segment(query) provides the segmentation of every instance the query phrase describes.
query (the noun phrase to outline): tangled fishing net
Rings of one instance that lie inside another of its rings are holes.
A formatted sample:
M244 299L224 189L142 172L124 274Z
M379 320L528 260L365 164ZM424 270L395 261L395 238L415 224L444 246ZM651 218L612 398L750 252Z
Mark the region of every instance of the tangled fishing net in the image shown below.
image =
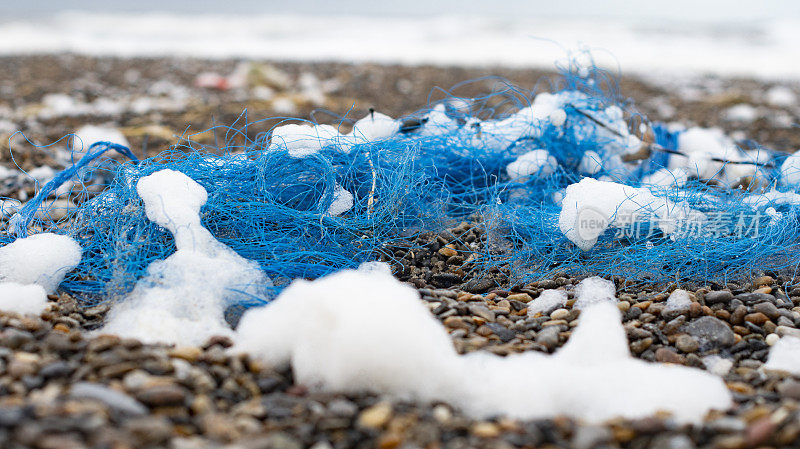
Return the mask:
M70 235L84 250L80 264L68 273L61 287L90 304L128 294L153 263L168 257L176 251L173 234L149 220L135 186L141 178L166 169L182 172L207 190L208 198L201 211L201 223L215 238L243 258L257 263L277 291L295 278L313 278L381 258L393 263L393 248L411 246L415 236L468 220L483 230L484 242L470 244L464 268L478 276L496 267L519 281L543 278L555 273L617 275L637 281L724 281L750 274L754 270L794 270L800 241L799 206L800 160L756 147L742 149L721 132L649 122L617 94L614 78L591 65L569 64L551 93L524 95L512 88L476 99L451 97L399 120L374 112L351 125L344 121L337 127L297 121L283 122L250 140L246 131L260 125L260 121L229 128L227 143L216 148L186 141L153 158L138 160L127 147L104 142L95 143L66 170L46 185L9 221L3 244L32 233L52 232ZM54 219L51 210L65 198L74 206ZM113 149L131 160L121 163L103 155ZM242 297L242 304L263 302L269 297Z

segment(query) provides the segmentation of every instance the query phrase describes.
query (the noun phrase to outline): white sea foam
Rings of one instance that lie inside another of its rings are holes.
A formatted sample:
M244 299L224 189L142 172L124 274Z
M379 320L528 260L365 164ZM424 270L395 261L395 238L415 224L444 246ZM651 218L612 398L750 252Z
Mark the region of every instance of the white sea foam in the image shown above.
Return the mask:
M543 418L564 415L591 421L602 421L620 416L634 418L650 416L659 411L670 411L680 422L698 422L711 408L726 409L731 405L730 393L720 378L696 369L645 362L631 357L619 310L614 303L614 285L596 277L583 282L576 295L588 305L581 311L580 322L564 347L551 356L531 352L501 358L485 351L459 356L446 330L431 314L414 289L397 281L386 270L344 270L314 281L296 280L271 304L245 312L235 336L236 348L273 365L291 364L297 381L305 385L343 391L374 391L425 400L450 402L476 417L507 415L524 419ZM508 384L497 379L522 379L522 388L508 388ZM631 386L630 379L637 379L635 386Z

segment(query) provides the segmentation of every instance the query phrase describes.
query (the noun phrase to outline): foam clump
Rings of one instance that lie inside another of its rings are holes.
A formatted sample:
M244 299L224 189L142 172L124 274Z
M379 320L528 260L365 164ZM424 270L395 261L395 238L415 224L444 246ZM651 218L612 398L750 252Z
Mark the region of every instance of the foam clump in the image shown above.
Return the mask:
M352 208L354 203L354 198L352 194L341 186L337 184L334 189L333 196L333 200L328 208L327 213L332 216L338 216L346 212Z
M780 168L780 175L782 184L794 186L800 185L800 153L794 153L785 159Z
M587 251L595 245L600 235L611 226L621 226L638 221L652 221L663 233L672 234L682 220L692 219L702 222L704 218L702 213L691 209L687 205L675 203L666 198L657 197L648 188L638 188L619 183L588 178L584 178L580 182L567 186L559 218L559 228L566 237L582 250Z
M329 125L287 124L273 128L270 150L282 148L287 150L292 157L300 158L309 156L318 152L323 148L331 144L334 139L340 135L337 129Z
M330 125L322 124L287 124L275 127L271 132L271 139L269 149L273 151L281 149L286 149L291 157L302 158L318 153L323 149L332 145L342 152L347 153L351 151L353 146L392 137L400 131L400 122L386 115L374 111L354 123L352 132L345 134L340 133L338 129Z
M0 283L0 310L8 312L14 312L22 314L38 314L47 306L47 294L42 286L34 284L25 285L11 282Z
M616 288L613 282L597 276L592 276L581 281L578 285L575 290L576 301L574 307L580 309L603 302L616 302Z
M733 366L733 362L731 359L725 358L715 354L707 356L702 359L704 365L708 371L716 375L720 376L724 376L728 374Z
M682 168L677 168L673 170L662 168L642 178L642 184L652 187L669 188L684 186L688 180L688 174L686 170Z
M800 375L800 338L792 336L784 336L777 341L771 348L766 362L763 366L764 370L784 371L796 375Z
M0 249L0 281L26 285L33 284L40 285L48 293L53 293L69 271L76 267L81 259L81 249L77 242L68 236L50 233L41 233L25 238L18 239Z
M361 142L369 142L387 138L396 134L400 129L400 122L387 115L376 112L371 112L370 114L355 122L352 133L356 141Z
M296 280L269 305L245 312L236 333L234 351L244 351L271 365L291 364L297 382L317 388L349 392L370 391L426 401L446 401L477 417L505 415L521 419L537 419L562 415L597 423L617 417L642 418L663 411L670 412L679 422L698 422L711 409L727 409L731 404L731 395L720 378L696 369L647 363L631 357L619 312L614 304L602 302L582 310L579 325L563 348L552 357L534 352L504 357L482 352L462 356L457 354L447 332L423 304L415 290L380 271L346 270L314 281ZM526 379L526 389L510 389L497 379ZM638 379L636 386L631 389L630 378ZM601 287L601 296L606 296L608 287Z
M553 173L558 166L556 159L550 155L547 150L537 149L526 153L520 156L505 168L510 179L516 179L533 175L536 177L545 177Z
M715 179L732 186L739 182L744 177L750 177L758 174L760 165L766 162L771 157L766 151L752 150L742 150L736 145L733 139L725 134L719 128L707 128L694 127L681 131L677 139L677 148L683 156L672 155L669 159L668 168L672 170L679 168L687 170L690 176L697 177L701 179Z
M77 266L81 259L81 248L71 237L49 233L42 233L25 238L18 239L0 249L0 310L22 313L38 314L47 306L47 294L54 293L68 272Z
M423 398L435 396L440 388L438 375L456 380L460 374L454 362L459 359L447 333L425 307L414 289L397 281L388 273L371 269L367 271L347 270L312 281L296 280L267 306L248 310L242 318L236 332L236 347L272 364L281 365L291 362L298 383L323 386L330 389L348 391L368 390L417 395Z
M257 263L245 259L215 239L200 221L200 210L207 200L207 192L203 187L183 173L171 170L162 170L138 180L137 191L144 202L148 219L172 232L177 251L163 260L157 260L148 267L146 276L138 282L132 292L109 312L106 324L99 332L141 339L142 341L200 345L213 335L229 335L231 331L224 318L224 308L240 297L266 297L266 288L272 285L269 279L261 272Z
M106 141L129 147L130 145L127 139L117 128L105 126L91 125L86 125L77 130L72 141L72 148L74 152L81 152L85 151L93 144L100 141Z
M534 316L537 314L547 314L560 307L564 306L567 302L567 294L565 290L549 289L541 292L539 296L531 301L527 305L527 316Z
M789 107L794 106L797 102L797 97L791 89L785 86L775 86L766 91L766 99L769 104L773 106L784 107Z

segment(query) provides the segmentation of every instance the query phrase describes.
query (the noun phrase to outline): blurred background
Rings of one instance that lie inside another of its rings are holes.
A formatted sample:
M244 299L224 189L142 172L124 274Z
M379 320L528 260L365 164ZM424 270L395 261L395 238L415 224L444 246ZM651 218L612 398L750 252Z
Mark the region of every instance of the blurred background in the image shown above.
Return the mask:
M0 53L15 54L67 51L93 55L132 56L177 55L220 58L245 57L295 61L324 61L444 64L527 67L551 67L554 59L563 57L565 50L584 46L594 49L599 60L611 67L617 63L626 73L681 72L689 71L742 76L793 77L800 75L800 59L794 57L800 38L800 3L791 1L671 0L639 1L613 0L530 1L512 0L497 2L466 0L381 2L368 0L318 1L233 0L225 1L142 0L134 2L113 2L98 0L43 0L34 2L5 2L0 8Z

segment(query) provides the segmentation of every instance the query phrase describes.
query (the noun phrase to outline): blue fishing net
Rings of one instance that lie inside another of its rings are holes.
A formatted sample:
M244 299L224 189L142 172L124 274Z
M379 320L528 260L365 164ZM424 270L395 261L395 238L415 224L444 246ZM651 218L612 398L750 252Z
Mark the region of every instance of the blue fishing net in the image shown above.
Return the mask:
M483 230L483 241L470 246L463 269L478 277L495 268L517 281L535 280L558 273L620 276L639 281L726 281L762 270L795 270L800 234L797 205L784 197L763 195L776 187L784 155L771 154L751 164L763 186L753 181L743 187L690 176L684 183L652 185L642 181L682 157L678 142L681 130L646 121L618 92L614 77L599 69L567 66L560 81L553 84L558 115L535 117L520 112L537 110L533 94L509 87L502 92L474 99L448 98L397 121L396 132L376 138L324 137L309 145L318 149L298 155L292 142L278 142L271 129L252 140L245 137L264 122L240 123L229 128L227 143L213 147L186 141L157 156L138 161L129 149L102 141L91 146L85 155L53 180L10 221L4 242L36 232L57 232L73 236L84 250L81 264L69 273L61 286L89 304L128 294L152 262L166 258L176 250L170 233L147 220L136 186L138 179L163 169L180 170L208 190L208 200L201 213L202 222L218 240L245 258L257 262L278 290L296 278L313 278L379 258L396 263L393 248L413 249L418 237L468 219ZM653 222L637 222L635 233L625 226L609 226L589 250L582 250L566 237L558 222L566 188L588 177L651 190L656 197L702 212L707 219L697 232L666 233ZM508 165L540 149L553 158L525 176L512 176ZM49 211L67 197L75 206L55 219ZM122 163L102 155L113 149L130 159ZM647 124L649 141L640 130L626 129L631 122ZM351 205L333 213L343 195L351 197ZM624 159L635 152L632 143L648 149L641 157ZM783 187L783 193L794 193L794 187ZM69 180L72 189L58 188Z

